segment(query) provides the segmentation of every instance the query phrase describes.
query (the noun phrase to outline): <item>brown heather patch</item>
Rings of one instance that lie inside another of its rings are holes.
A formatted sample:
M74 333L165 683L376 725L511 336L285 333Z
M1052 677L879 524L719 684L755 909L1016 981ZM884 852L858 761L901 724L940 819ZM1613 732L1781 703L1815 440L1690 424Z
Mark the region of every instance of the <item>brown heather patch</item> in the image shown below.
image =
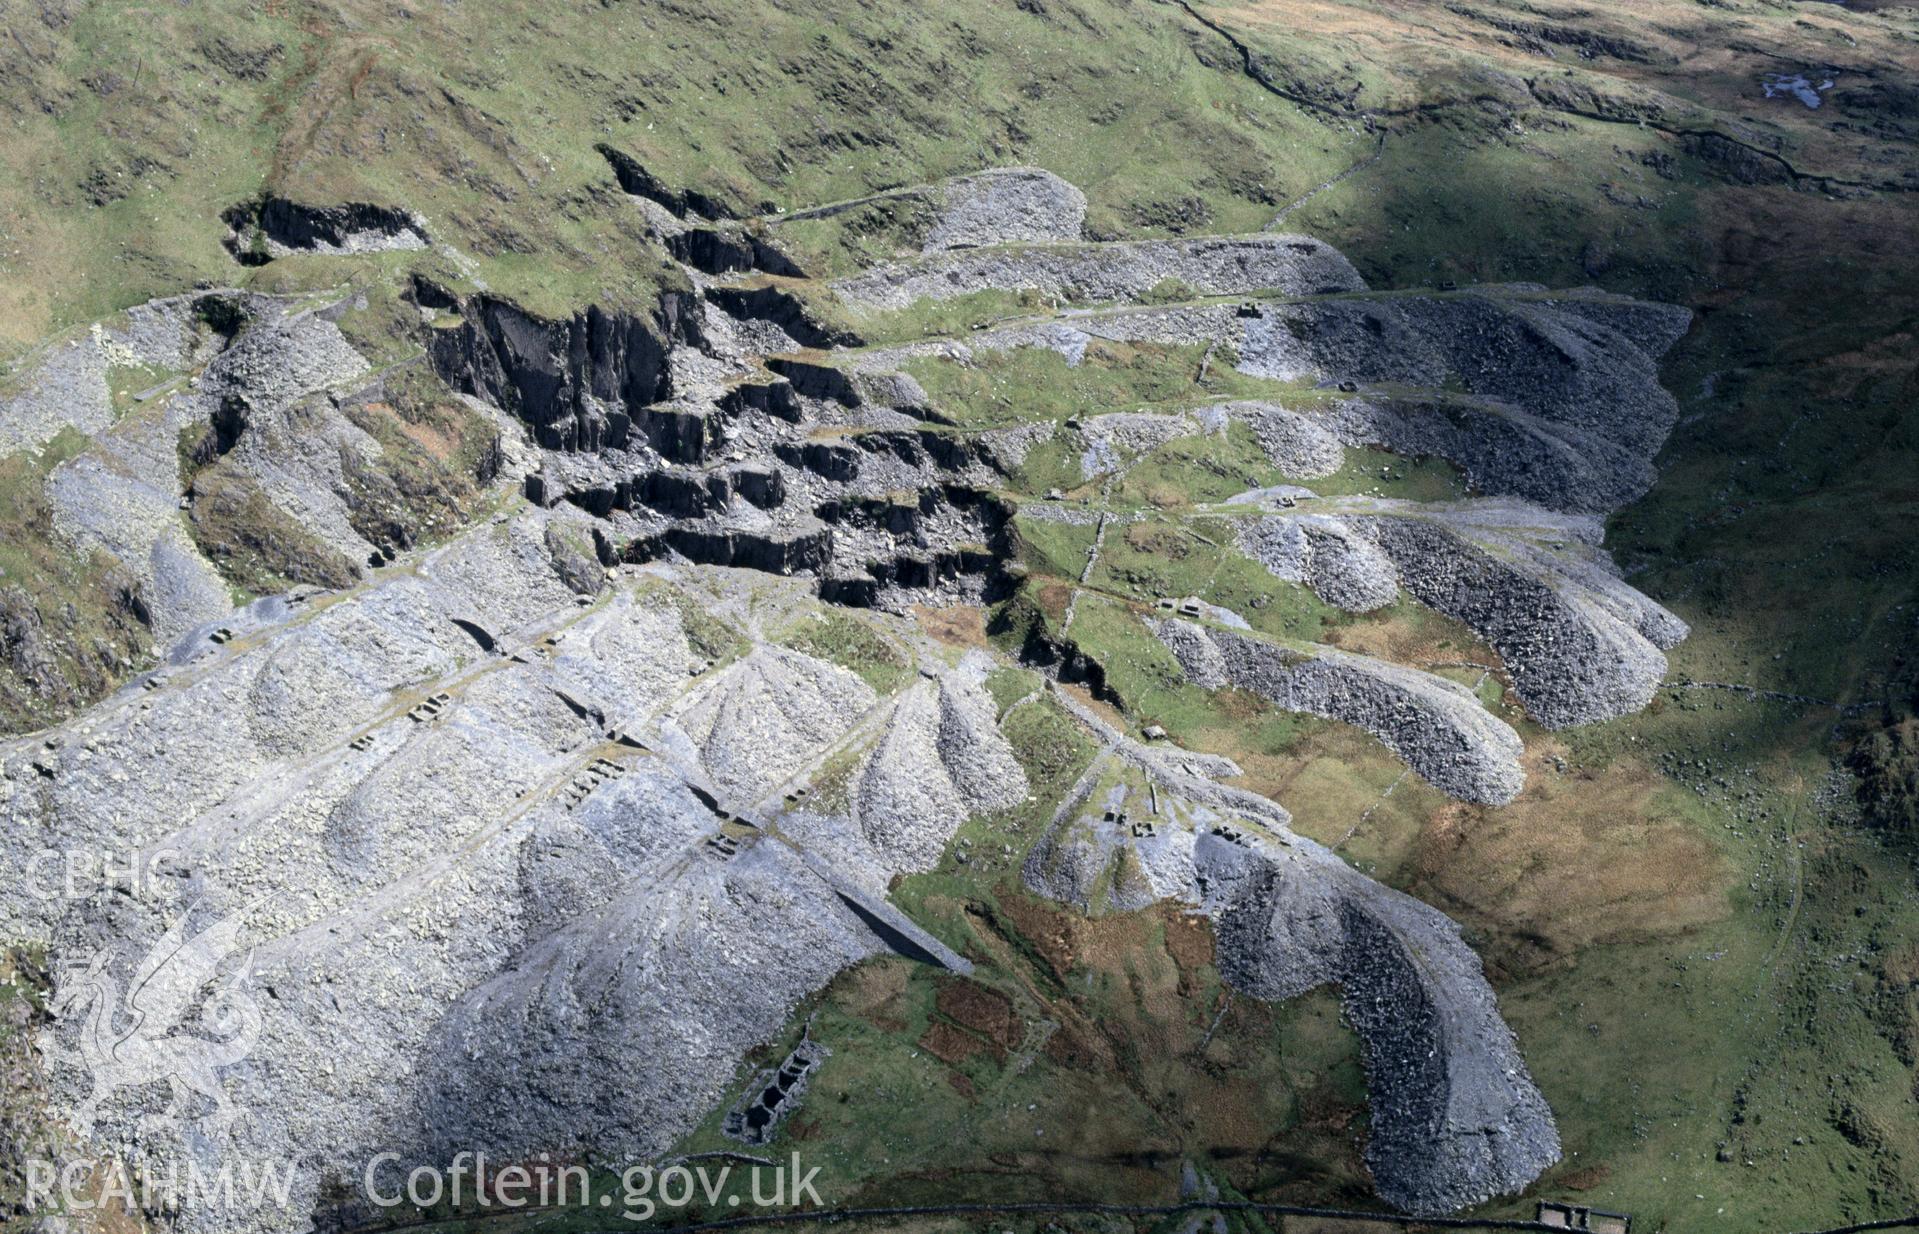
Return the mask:
M1340 649L1431 672L1438 666L1473 664L1491 668L1502 682L1507 681L1503 662L1495 651L1465 626L1431 610L1406 603L1326 629L1325 642Z
M1010 1051L1018 1047L1023 1034L1021 1024L1010 999L1003 993L967 979L949 979L941 982L936 998L936 1010L963 1027L976 1033L1002 1050Z
M985 626L985 612L980 608L962 605L943 608L916 606L912 611L921 628L931 637L945 645L966 649L989 647Z
M999 907L1003 915L1048 968L1054 980L1064 982L1078 960L1076 952L1080 930L1085 923L1017 891L999 897Z
M1074 587L1061 580L1050 578L1039 584L1034 593L1037 602L1047 617L1056 622L1063 621Z
M1161 904L1157 909L1164 923L1166 949L1185 977L1215 962L1215 937L1208 919L1187 912L1175 904Z
M1546 760L1559 751L1555 743L1540 739L1527 752L1528 785L1514 803L1496 810L1452 802L1432 812L1411 853L1410 890L1486 935L1482 953L1489 966L1516 974L1558 966L1589 945L1638 942L1676 935L1723 918L1730 912L1726 894L1732 873L1719 854L1678 811L1659 798L1663 781L1641 761L1621 758L1600 772L1560 773Z
M919 1047L946 1063L955 1065L963 1062L975 1054L989 1051L991 1047L976 1037L947 1022L935 1020L918 1040ZM996 1060L1004 1056L994 1051Z

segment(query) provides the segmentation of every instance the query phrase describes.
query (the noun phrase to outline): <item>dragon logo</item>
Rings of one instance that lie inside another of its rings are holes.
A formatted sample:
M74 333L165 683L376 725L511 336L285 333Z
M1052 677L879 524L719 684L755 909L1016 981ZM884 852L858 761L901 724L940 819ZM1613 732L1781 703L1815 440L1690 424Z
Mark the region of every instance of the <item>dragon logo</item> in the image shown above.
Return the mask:
M77 1065L91 1076L91 1091L69 1118L78 1133L88 1135L98 1123L103 1104L121 1089L166 1081L171 1091L165 1112L152 1116L180 1124L197 1116L189 1108L196 1096L211 1100L214 1109L206 1115L217 1127L229 1124L237 1114L216 1073L245 1059L260 1035L263 1015L249 988L251 952L224 981L219 974L225 960L239 953L241 926L231 917L189 937L183 913L135 966L124 994L109 972L109 954L99 952L61 981L51 1009L60 1021L79 1021L76 1045L63 1045L50 1033L40 1043L50 1062Z

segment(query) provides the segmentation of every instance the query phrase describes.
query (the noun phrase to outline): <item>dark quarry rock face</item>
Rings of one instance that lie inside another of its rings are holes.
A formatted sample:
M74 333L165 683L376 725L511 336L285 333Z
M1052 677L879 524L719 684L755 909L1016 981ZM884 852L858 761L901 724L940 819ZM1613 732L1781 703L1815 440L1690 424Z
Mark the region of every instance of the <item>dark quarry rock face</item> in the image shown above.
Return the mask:
M764 321L777 327L803 346L817 348L856 345L859 340L849 332L820 325L798 297L774 287L710 287L705 290L707 300L735 318Z
M861 449L855 445L843 442L809 442L783 445L776 448L778 456L782 461L815 473L826 479L840 481L852 480L858 473Z
M231 230L225 242L230 253L243 265L262 265L280 252L345 252L424 248L431 242L421 221L407 210L372 203L308 204L268 195L265 199L241 203L224 211L223 218Z
M611 152L620 183L682 217L629 201L684 263L673 290L548 317L493 291L460 292L420 273L406 287L433 371L452 389L487 404L481 475L513 474L530 502L435 544L410 524L349 512L379 574L309 620L251 615L215 630L182 689L157 680L133 706L216 727L238 800L291 754L328 749L327 866L278 869L289 885L366 877L389 844L436 859L460 826L537 811L531 832L492 828L470 909L457 916L474 945L419 944L437 990L373 998L357 952L338 959L365 1003L293 1002L303 1013L377 1041L404 1035L418 1069L400 1117L426 1153L454 1134L507 1150L561 1144L656 1151L714 1101L720 1079L838 970L878 949L960 972L969 964L884 900L890 876L934 868L967 819L1013 806L1029 790L985 682L996 651L913 652L874 679L791 631L855 622L888 647L918 647L902 614L996 605L995 646L1020 645L1030 667L1128 713L1139 700L1074 604L1101 587L1100 557L1149 515L1047 487L1143 460L1175 441L1212 446L1241 422L1281 478L1332 476L1358 444L1457 461L1481 491L1447 504L1273 486L1205 504L1255 562L1356 614L1411 596L1487 639L1533 718L1549 725L1607 718L1643 707L1684 627L1613 574L1590 515L1637 491L1675 413L1653 361L1687 324L1683 313L1602 296L1484 290L1452 298L1372 295L1336 251L1295 237L1090 245L1030 228L995 245L1008 203L1062 200L1035 172L995 174L937 251L853 282L870 293L1095 286L1123 303L1183 270L1211 297L1292 287L1284 301L1091 305L1049 322L1005 318L953 337L865 347L792 282L728 274L798 274L747 225L685 225L719 211ZM1089 836L1062 809L1026 887L1093 912L1091 887L1126 911L1173 900L1214 918L1221 979L1261 1001L1335 985L1364 1047L1371 1118L1366 1160L1382 1200L1414 1214L1447 1213L1526 1186L1559 1157L1557 1133L1474 953L1443 913L1374 881L1289 827L1281 805L1227 783L1244 773L1147 725L1148 749L1056 690L1054 701L1120 765L1145 774L1155 819ZM1521 738L1463 683L1367 654L1270 638L1226 607L1160 594L1156 605L1184 616L1146 622L1194 688L1243 693L1370 734L1433 789L1484 807L1511 802L1526 782ZM227 342L203 392L204 462L242 463L294 409L350 409L404 403L404 366L372 380L334 317L233 295L197 318ZM997 352L1042 346L1078 366L1094 344L1192 349L1207 363L1352 394L1312 414L1258 401L978 419L938 364L988 367ZM265 203L233 221L269 260L293 250L351 252L424 240L410 215ZM22 828L57 791L76 820L115 784L51 754L14 767ZM43 620L10 588L0 593L0 665L44 692L57 684ZM728 1133L757 1143L802 1101L807 1060L797 1054L750 1085ZM843 807L800 786L849 733L864 745ZM137 803L164 818L191 751L153 751ZM1084 558L1031 586L1047 523L1090 536ZM229 672L244 722L206 716L194 679ZM522 1014L559 989L576 1004L615 1008L582 1021ZM523 951L486 944L500 903L519 904ZM345 1097L339 1117L354 1135L387 1134ZM618 1076L645 1101L608 1111L605 1077ZM618 961L631 939L647 939L649 970ZM1506 499L1555 492L1568 515ZM274 1041L274 1064L320 1060ZM618 883L586 874L623 861L633 877ZM263 826L306 825L268 802ZM242 329L247 306L269 315L272 330ZM699 1042L676 1032L690 1015L711 1031ZM368 684L323 675L345 659ZM786 843L758 843L773 817Z
M465 300L461 325L432 333L427 349L437 371L453 388L496 403L525 421L540 446L563 451L589 451L625 445L633 423L633 410L664 398L671 391L666 354L673 344L696 341L699 329L696 307L679 293L662 294L654 313L641 315L592 307L560 321L539 317L502 298L481 293Z
M745 382L735 386L722 395L718 405L723 411L736 415L751 411L760 411L796 423L802 416L797 395L790 382L782 380L769 382Z
M406 211L367 203L351 203L335 206L309 206L279 198L270 198L260 207L259 222L268 237L290 248L314 248L322 245L345 246L354 235L369 233L397 236L412 231L423 241L427 238L416 221Z
M770 535L740 530L675 527L667 530L660 539L659 546L671 549L698 563L736 567L783 575L825 568L832 560L832 537L824 527L788 535Z
M736 212L728 205L718 199L691 189L674 189L630 155L608 144L602 143L594 148L606 159L623 191L652 201L680 217L690 214L709 220L733 219Z
M828 365L786 357L771 357L766 362L766 368L787 379L798 393L805 396L832 400L848 407L858 407L863 401L851 377L841 369Z
M696 269L709 274L755 271L786 277L804 278L806 274L792 259L766 240L742 231L713 228L693 228L667 239L667 248L675 258Z

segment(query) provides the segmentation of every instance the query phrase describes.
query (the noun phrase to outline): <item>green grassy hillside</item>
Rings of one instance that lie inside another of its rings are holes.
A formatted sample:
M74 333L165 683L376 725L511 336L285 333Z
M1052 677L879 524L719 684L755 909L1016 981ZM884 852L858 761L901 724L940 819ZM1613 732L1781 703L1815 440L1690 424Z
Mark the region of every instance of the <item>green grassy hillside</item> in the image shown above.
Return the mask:
M0 3L0 353L14 367L44 341L149 297L198 285L393 288L411 267L497 290L543 312L646 299L671 273L595 146L603 142L744 214L780 212L997 164L1037 163L1083 187L1097 237L1259 230L1274 219L1338 245L1380 287L1495 280L1582 284L1689 305L1698 319L1662 369L1683 410L1650 495L1615 518L1608 542L1635 585L1693 625L1658 701L1642 716L1555 736L1527 726L1529 789L1503 811L1452 804L1350 732L1172 685L1125 609L1175 586L1235 604L1261 585L1244 563L1184 536L1181 505L1237 461L1168 453L1132 473L1118 499L1165 514L1121 531L1069 634L1119 667L1107 682L1139 718L1234 758L1318 840L1456 916L1483 957L1565 1140L1567 1159L1528 1195L1487 1209L1511 1217L1548 1195L1633 1211L1639 1230L1807 1229L1919 1209L1919 860L1910 833L1871 825L1834 769L1862 750L1908 750L1919 636L1919 372L1911 359L1919 318L1919 18L1913 9L1732 0L1381 5L1354 0L980 0L974 3L417 3L208 0L194 4ZM1363 1080L1330 1000L1273 1009L1223 999L1207 944L1158 914L1072 924L1016 889L1016 860L1037 824L1017 811L968 824L974 860L906 881L898 895L919 921L983 961L979 981L1028 1029L1012 1047L975 1021L981 997L889 963L850 972L804 1011L853 1042L821 1074L827 1101L784 1133L835 1168L837 1201L908 1202L993 1195L1166 1198L1184 1157L1253 1198L1363 1203ZM439 247L425 253L238 265L222 246L225 208L267 194L313 203L365 201L420 211ZM955 374L925 365L926 386L976 419L1063 414L1090 395L1180 401L1188 392L1147 363L1063 373L1025 356ZM142 649L136 632L102 626L109 599L80 563L58 562L29 489L59 457L5 459L6 572L53 580L107 652L81 667L95 692ZM1461 632L1403 608L1352 622L1290 592L1258 619L1276 633L1460 660ZM1057 624L1090 531L1021 526L1031 581L1004 619ZM1086 755L1048 703L1021 711L1015 741L1035 783L1070 782ZM854 231L793 231L822 271L849 269L874 243ZM1817 109L1763 91L1765 74L1806 70L1835 82ZM1452 477L1432 464L1400 475L1411 496L1445 496ZM1028 465L1036 491L1078 472L1038 453ZM897 670L852 648L861 672ZM1000 681L1008 704L1035 683Z

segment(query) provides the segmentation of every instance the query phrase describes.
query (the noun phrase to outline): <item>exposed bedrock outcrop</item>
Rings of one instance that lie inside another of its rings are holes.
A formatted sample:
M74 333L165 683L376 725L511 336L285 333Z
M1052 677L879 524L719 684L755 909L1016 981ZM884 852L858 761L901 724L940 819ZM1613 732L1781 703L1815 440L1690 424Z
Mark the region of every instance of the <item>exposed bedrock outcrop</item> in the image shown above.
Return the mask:
M819 581L822 599L863 607L894 605L903 597L921 596L984 602L1000 597L1007 583L1002 566L1013 557L1008 540L1012 512L998 496L961 485L946 484L879 498L848 498L820 504L817 514L833 526L836 563Z
M253 264L297 252L336 254L425 249L430 243L424 223L418 215L401 208L361 202L327 205L307 204L270 196L258 201L243 203L227 210L223 216L231 229L225 244L242 264Z
M818 588L822 600L855 607L896 609L907 603L991 603L1003 598L1007 587L1000 570L1001 558L993 551L978 545L961 545L933 550L902 548L889 554L868 556L857 566L847 563L821 577Z
M765 360L767 370L787 380L795 392L805 397L832 401L849 408L862 406L864 399L851 373L835 365L789 356L773 356Z
M1650 701L1666 671L1665 650L1685 639L1686 624L1625 582L1598 544L1603 531L1595 521L1511 503L1482 502L1450 507L1352 499L1315 505L1313 514L1280 513L1247 523L1240 532L1242 547L1281 577L1303 581L1331 604L1361 612L1393 586L1402 587L1417 600L1473 628L1499 653L1527 710L1540 724L1553 728L1608 720L1639 711Z
M1476 697L1462 686L1432 674L1320 646L1295 650L1246 634L1175 619L1162 619L1153 624L1156 635L1174 652L1189 680L1210 690L1229 685L1257 694L1285 710L1300 711L1348 723L1371 733L1435 787L1464 800L1501 805L1515 798L1524 782L1521 741L1509 726L1486 712Z
M671 526L654 535L637 538L628 547L625 560L637 562L652 560L668 549L695 563L745 568L782 576L823 571L834 562L834 541L830 530L818 523L762 530L719 526Z
M764 322L778 329L802 347L822 349L839 346L857 346L861 340L850 332L821 324L799 297L776 286L708 286L703 293L709 302L736 319Z
M853 480L858 476L862 451L857 444L844 440L833 440L798 443L781 443L775 447L775 455L781 461L830 481L844 482Z
M1052 346L1077 364L1094 336L1222 345L1258 370L1453 389L1470 416L1428 451L1413 398L1386 391L1308 411L1271 404L1085 418L1079 433L1095 463L1243 417L1271 455L1306 476L1338 467L1342 442L1460 455L1483 473L1545 488L1552 468L1648 458L1664 421L1644 383L1675 326L1670 313L1602 298L1490 292L1455 321L1402 300L1372 299L1332 250L1287 236L1086 246L1071 186L1024 171L914 189L932 223L909 242L959 246L875 276L882 295L953 294L996 285L1095 297L1275 288L1346 295L1282 306L1262 299L1079 313L849 356L789 353L816 324L779 283L696 287L648 306L545 319L497 297L415 285L419 305L459 319L431 333L432 361L456 388L497 406L510 467L536 504L315 603L276 597L237 612L208 590L166 671L67 726L0 750L0 851L16 864L50 845L190 854L176 903L243 923L261 983L262 1032L247 1060L220 1077L249 1117L218 1133L147 1147L201 1162L295 1159L297 1206L383 1148L442 1165L453 1149L637 1159L663 1151L726 1095L734 1066L841 967L882 949L954 969L965 963L884 901L892 876L929 867L968 815L1019 803L1028 791L974 657L961 663L882 614L854 613L922 670L888 697L848 669L764 641L819 599L877 607L981 601L1015 555L1002 469L1051 425L976 434L937 431L903 357L1005 346ZM1177 897L1217 917L1226 979L1261 998L1337 983L1364 1041L1376 1116L1369 1160L1389 1201L1438 1213L1525 1184L1557 1154L1551 1126L1471 955L1443 916L1376 885L1288 831L1282 807L1226 785L1230 763L1126 740L1082 716L1106 754L1128 764L1130 800L1086 780L1028 863L1031 884L1097 911ZM1648 642L1678 635L1656 610L1583 557L1598 525L1475 504L1446 520L1380 503L1305 501L1293 519L1238 505L1247 550L1348 608L1376 607L1401 587L1450 612L1498 591L1513 623L1562 620L1491 573L1512 572L1595 628L1599 611ZM1211 624L1157 624L1190 676L1366 728L1442 789L1473 802L1508 801L1520 786L1517 739L1460 686L1323 647L1292 649ZM325 430L260 453L300 464L275 490L305 494L343 440L328 416L373 387L337 329L319 315L214 331L233 345L177 405L231 462L273 434ZM151 529L134 547L163 559L180 422L128 436L102 476L70 474L61 516L101 537ZM0 912L15 935L49 938L59 980L104 942L159 940L165 914L104 891L95 905L38 901L21 885L0 885ZM759 232L665 217L724 212L608 154L649 225L710 267L764 258L730 247ZM253 1234L288 1224L238 1197L181 1217L182 1230ZM103 1140L127 1144L165 1096L150 1085L106 1100ZM67 1019L54 1083L82 1098L89 1077ZM114 350L98 339L74 352L91 397ZM1047 645L1066 675L1100 682L1100 666L1069 645Z
M864 495L932 484L950 487L958 482L970 485L994 479L994 456L988 444L975 437L957 435L916 427L869 430L843 439L807 443L802 453L809 468L816 468L811 451L814 446L826 447L834 458L843 460L844 474L833 478L871 477L861 490Z
M658 403L630 410L633 435L668 463L701 464L714 460L724 449L732 429L744 418L761 415L796 424L804 416L799 396L789 381L779 377L770 381L747 379L725 388L716 397Z
M63 629L57 615L42 615L51 606L18 583L0 583L0 666L12 674L22 691L7 698L21 713L35 714L20 704L30 697L33 704L64 712L104 694L117 678L125 661L150 649L152 620L138 582L123 575L108 575L99 590L106 602L101 612L107 636L82 642Z
M710 407L698 405L678 405L669 403L634 409L630 414L635 436L669 463L700 464L715 458L725 444L725 418Z
M775 466L745 462L704 469L664 466L646 467L599 483L569 487L561 496L573 505L602 518L621 511L649 510L676 519L700 519L726 515L736 497L761 510L777 510L787 503L788 490L785 471Z
M727 414L738 416L754 411L762 412L780 419L797 423L802 415L797 393L790 382L782 379L769 381L744 380L730 387L719 398L716 405Z
M691 227L665 237L666 248L676 259L697 270L716 275L743 272L760 272L777 276L803 278L806 274L794 261L768 239L738 227Z
M649 200L682 218L690 214L709 220L731 219L736 214L731 206L718 198L689 188L673 188L646 168L634 157L608 144L602 143L594 147L607 161L623 191Z
M843 604L895 606L917 592L921 600L977 598L997 588L1008 512L985 491L1000 475L987 442L926 427L891 406L864 410L868 396L894 401L924 398L916 383L898 374L855 374L810 360L775 356L767 364L781 374L769 381L762 374L691 389L673 401L637 409L629 442L592 453L549 451L538 473L527 477L526 492L547 508L563 501L620 523L621 556L635 563L674 553L704 564L737 565L818 576L821 595ZM832 431L843 418L853 426Z
M642 314L590 307L564 319L546 319L484 292L460 301L460 324L429 332L428 352L440 377L455 389L490 401L525 421L539 445L555 450L592 450L625 444L635 410L660 401L670 393L669 349L699 340L701 316L689 295L667 291L651 312Z
M960 475L969 471L991 469L992 457L990 450L976 438L916 428L867 431L850 439L850 443L869 456L883 456L896 460L907 468L928 470L935 475Z
M852 303L899 310L921 299L942 300L983 290L1015 291L1030 290L1057 297L1092 302L1134 299L1170 280L1195 295L1223 295L1270 289L1294 296L1364 290L1364 282L1344 256L1321 241L1298 235L1262 234L1258 235L1050 246L1015 246L942 253L880 267L835 283L837 292Z

